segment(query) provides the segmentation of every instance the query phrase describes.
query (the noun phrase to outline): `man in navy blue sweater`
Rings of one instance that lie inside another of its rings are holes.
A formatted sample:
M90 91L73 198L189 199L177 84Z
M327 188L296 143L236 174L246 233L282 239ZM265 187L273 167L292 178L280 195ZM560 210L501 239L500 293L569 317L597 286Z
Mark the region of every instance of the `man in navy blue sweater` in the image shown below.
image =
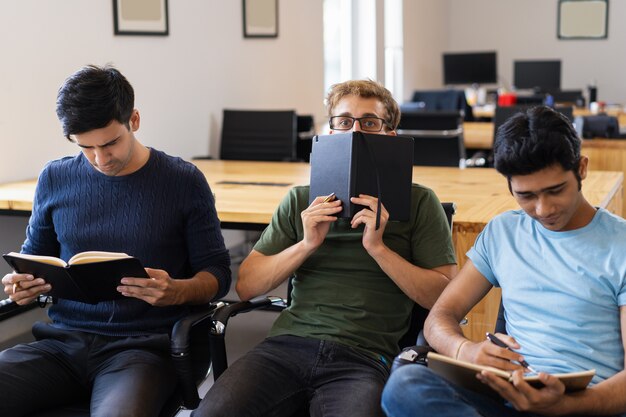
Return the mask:
M16 346L0 353L0 416L17 416L91 397L91 416L152 416L157 414L174 387L175 374L169 356L169 332L173 323L187 313L193 305L203 304L223 296L230 287L230 258L224 245L211 191L202 173L190 163L142 145L134 136L140 125L140 114L134 107L134 92L126 78L113 67L86 66L70 76L58 91L57 112L67 139L77 144L81 151L78 155L53 161L46 165L39 177L32 213L22 248L23 253L56 256L67 260L76 253L93 250L129 253L142 261L150 278L123 277L118 290L125 298L91 305L59 298L49 309L50 324L37 323L32 327L36 342ZM18 304L28 304L52 288L41 277L12 273L3 277L4 291Z

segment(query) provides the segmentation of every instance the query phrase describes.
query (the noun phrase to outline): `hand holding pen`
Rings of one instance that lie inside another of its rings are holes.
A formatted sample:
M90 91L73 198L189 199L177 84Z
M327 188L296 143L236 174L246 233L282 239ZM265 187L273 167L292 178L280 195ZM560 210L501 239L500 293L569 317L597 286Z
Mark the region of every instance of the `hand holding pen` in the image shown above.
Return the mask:
M502 348L509 350L509 351L517 353L512 349L505 343L500 339L488 331L486 334L487 339L489 340L496 345ZM520 365L532 372L537 373L539 372L537 371L530 366L525 360L521 360L520 362L519 360Z

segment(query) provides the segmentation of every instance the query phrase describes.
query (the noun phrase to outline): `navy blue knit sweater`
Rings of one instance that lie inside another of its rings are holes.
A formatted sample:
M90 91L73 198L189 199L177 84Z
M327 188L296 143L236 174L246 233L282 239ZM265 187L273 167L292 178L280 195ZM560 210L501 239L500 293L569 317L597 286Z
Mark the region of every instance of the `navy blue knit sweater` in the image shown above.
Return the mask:
M33 209L22 253L57 256L67 261L74 254L89 250L124 252L139 258L146 267L166 270L172 278L189 278L203 269L215 275L220 283L217 298L224 297L230 286L230 259L224 243L211 192L204 176L194 165L151 148L150 159L141 169L129 175L116 177L106 176L93 168L82 154L53 161L46 165L39 177ZM61 299L49 309L49 315L55 326L114 336L128 336L169 331L174 322L189 311L189 306L154 307L141 300L129 298L94 305Z

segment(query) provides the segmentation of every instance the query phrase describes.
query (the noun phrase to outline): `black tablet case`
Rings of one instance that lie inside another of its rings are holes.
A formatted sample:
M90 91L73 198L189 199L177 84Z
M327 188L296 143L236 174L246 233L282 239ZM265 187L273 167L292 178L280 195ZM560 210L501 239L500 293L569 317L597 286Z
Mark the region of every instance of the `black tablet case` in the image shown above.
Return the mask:
M337 217L350 218L363 207L350 203L350 197L366 194L379 197L389 213L391 221L405 221L409 220L413 159L413 139L405 136L392 136L354 132L348 133L314 136L311 156L310 203L318 196L326 196L334 192L337 199L341 200L343 209ZM379 177L380 190L378 186L377 173Z

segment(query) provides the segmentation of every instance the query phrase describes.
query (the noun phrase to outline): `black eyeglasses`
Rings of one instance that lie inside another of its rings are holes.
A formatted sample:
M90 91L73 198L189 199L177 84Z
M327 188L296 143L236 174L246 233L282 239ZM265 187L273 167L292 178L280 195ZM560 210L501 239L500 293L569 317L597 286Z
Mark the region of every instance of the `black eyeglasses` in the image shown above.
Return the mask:
M347 116L332 116L329 122L331 130L349 130L353 128L355 121L358 121L361 129L366 132L380 132L384 127L390 125L384 119L370 116L358 118Z

